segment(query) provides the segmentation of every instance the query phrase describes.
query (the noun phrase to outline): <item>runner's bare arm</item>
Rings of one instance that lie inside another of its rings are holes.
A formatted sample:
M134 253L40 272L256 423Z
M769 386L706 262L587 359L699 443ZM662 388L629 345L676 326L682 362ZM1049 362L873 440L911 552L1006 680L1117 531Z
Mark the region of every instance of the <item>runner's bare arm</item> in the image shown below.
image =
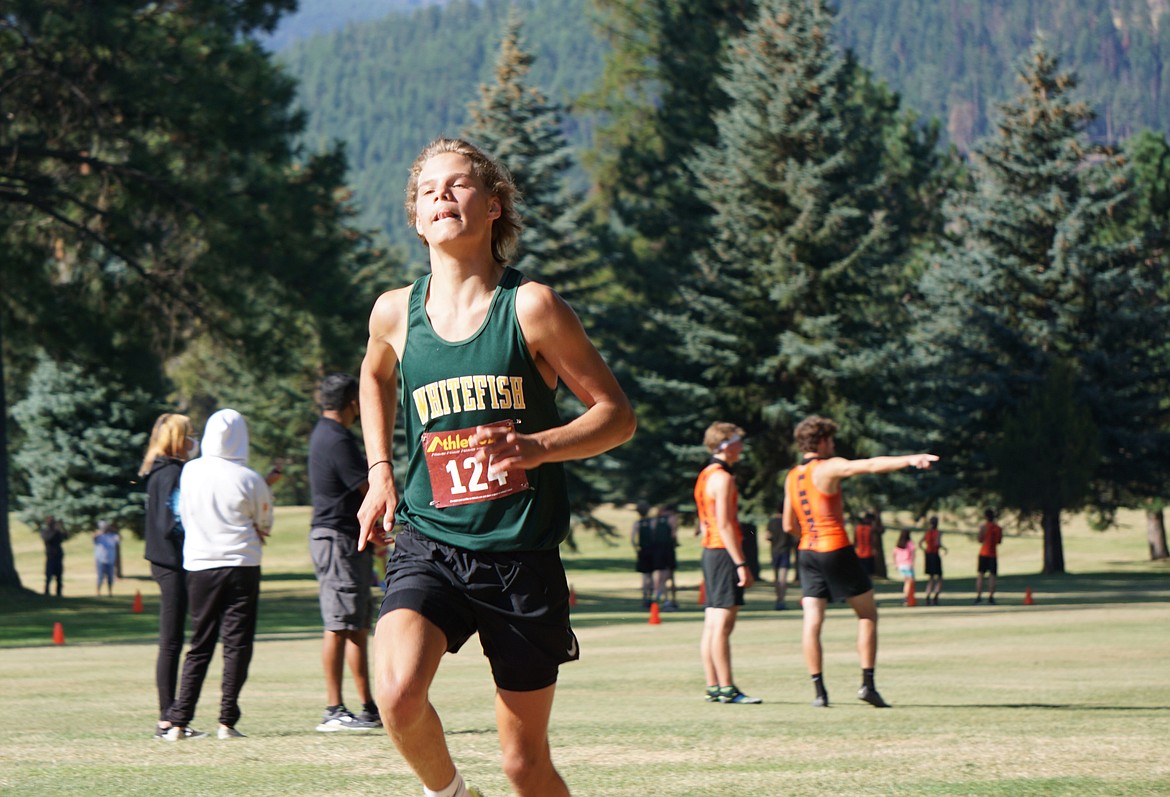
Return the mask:
M862 474L879 474L893 472L909 467L921 469L929 469L932 463L940 460L937 455L922 453L900 456L882 456L865 459L851 460L837 457L826 460L819 465L813 473L813 482L818 489L828 494L833 494L838 491L839 483L843 479Z
M394 479L392 442L397 408L397 378L398 353L404 342L409 287L382 294L371 312L367 350L360 369L360 417L369 471L368 484L358 516L360 527L358 549L363 550L370 542L386 544L393 526L393 515L398 499ZM380 517L382 521L380 528L375 528Z
M724 472L716 472L708 479L707 486L709 493L714 499L714 517L724 546L734 563L746 563L742 544L735 533L735 519L733 515L734 496L735 490L734 477ZM749 567L737 568L738 587L750 587L753 582L753 575Z
M478 458L485 463L490 460L495 470L532 469L544 463L584 459L604 452L625 442L633 435L636 425L633 408L610 370L587 336L577 316L559 296L546 286L527 280L517 292L516 309L521 329L530 352L547 383L562 381L586 408L586 412L563 425L529 435L496 424L477 428L476 438L493 440L476 451Z

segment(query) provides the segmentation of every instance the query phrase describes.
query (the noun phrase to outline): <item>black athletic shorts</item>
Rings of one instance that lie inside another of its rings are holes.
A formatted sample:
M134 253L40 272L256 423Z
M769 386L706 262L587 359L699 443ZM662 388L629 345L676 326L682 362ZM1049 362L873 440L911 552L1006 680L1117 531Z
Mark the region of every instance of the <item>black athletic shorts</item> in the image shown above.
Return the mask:
M839 602L858 596L873 589L872 581L864 569L852 546L848 546L826 553L804 550L800 551L799 560L800 582L803 596Z
M485 656L490 660L496 686L509 691L533 691L555 684L560 663L579 659L579 644L569 624L569 589L558 549L530 552L482 552L465 550L429 539L407 527L395 538L395 548L387 563L386 592L379 616L397 609L410 609L420 614L446 634L448 652L457 652L471 635L478 632Z
M729 553L724 548L703 548L701 556L701 567L704 581L706 597L705 607L725 609L745 605L744 589L738 585L738 571Z
M984 574L997 575L997 557L991 557L980 555L978 558L977 573Z
M858 557L860 563L864 572L872 578L875 573L875 558L871 556L869 557Z
M925 561L925 574L928 576L937 576L941 577L943 575L941 557L940 553L925 553L924 557Z

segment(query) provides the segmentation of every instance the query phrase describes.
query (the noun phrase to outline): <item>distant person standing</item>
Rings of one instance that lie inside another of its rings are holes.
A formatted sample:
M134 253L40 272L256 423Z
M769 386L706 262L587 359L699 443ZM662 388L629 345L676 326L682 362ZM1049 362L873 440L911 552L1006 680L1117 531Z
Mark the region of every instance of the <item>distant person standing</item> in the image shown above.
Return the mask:
M863 570L846 532L841 482L855 475L887 473L910 467L926 469L939 458L931 453L849 460L835 456L836 423L826 417L810 416L799 423L794 432L794 441L804 457L786 476L783 516L785 529L792 534L799 534L803 619L802 643L807 666L816 691L813 706L828 707L829 700L823 680L821 634L827 605L830 600L848 602L858 618L858 650L862 671L862 684L858 692L858 698L878 708L889 707L873 685L877 647L877 607L871 579Z
M854 548L857 556L865 572L872 578L875 573L875 559L873 543L873 523L874 519L872 513L867 513L860 518L856 520L854 526Z
M308 545L319 585L319 600L324 629L322 657L326 689L326 707L317 731L364 730L383 727L370 687L368 659L368 638L372 620L371 590L374 584L373 545L358 551L359 522L356 516L368 487L366 463L350 430L359 415L359 384L352 375L334 372L323 379L318 389L322 413L310 437L308 456L309 483L313 508ZM357 716L347 709L342 698L343 671L347 661L363 711Z
M946 549L941 542L941 532L938 526L939 520L937 516L930 516L928 523L928 528L923 537L924 563L924 571L928 579L925 598L927 605L939 605L939 598L943 582L943 573L941 555Z
M699 475L694 488L702 546L701 563L706 592L701 648L701 657L707 684L706 697L708 702L739 704L758 704L763 700L743 694L733 682L730 638L734 628L739 608L745 604L744 590L753 583L753 575L745 559L742 544L743 537L738 518L738 491L732 469L743 451L743 429L731 423L715 422L705 431L704 444L712 456Z
M93 538L95 565L97 573L97 585L96 594L100 597L103 580L107 585L108 595L112 597L112 590L116 573L121 539L118 533L108 521L100 521Z
M180 477L179 513L184 527L184 560L193 628L191 642L183 667L179 692L167 715L172 726L162 738L173 742L207 735L188 731L217 641L222 641L223 665L218 738L231 739L244 737L235 727L241 715L237 699L247 678L253 650L258 608L262 547L273 526L273 501L269 483L280 477L275 472L266 479L248 467L249 437L245 420L235 409L218 410L207 420L201 446L202 456L185 464Z
M139 473L145 480L146 496L144 538L145 542L144 558L150 562L151 575L159 588L159 635L155 677L159 703L159 713L154 737L162 737L172 726L166 715L175 698L188 608L186 573L183 567L183 528L178 517L179 482L183 465L198 450L189 417L178 413L163 413L155 422ZM188 733L198 733L188 728Z
M782 508L781 506L769 520L767 526L771 548L772 568L775 586L775 610L786 610L786 604L785 600L792 557L796 544L794 537L783 530L783 521Z
M63 525L52 515L48 515L39 530L45 549L45 581L44 594L49 596L51 581L56 580L56 596L61 598L63 591L63 569L64 553L63 544L66 538Z
M903 580L903 605L910 605L910 599L915 587L914 561L915 557L915 544L911 537L910 529L902 529L894 551L895 564Z
M653 546L655 519L649 516L650 504L643 500L635 504L638 517L631 530L631 543L635 551L635 569L640 574L642 591L642 608L649 608L654 596L654 579Z
M658 549L655 575L656 583L661 585L658 589L662 602L662 607L669 610L675 610L679 608L677 601L677 590L675 582L675 571L677 567L677 552L678 542L677 538L678 518L674 510L663 503L655 509L655 543ZM666 591L668 582L670 586L670 593L668 599Z
M998 545L1002 542L1003 532L1001 527L996 523L994 510L987 508L984 513L985 521L980 528L978 535L978 541L980 545L977 567L977 593L974 603L978 604L982 603L984 576L988 576L988 604L996 604L995 594L998 568L997 563L997 553Z

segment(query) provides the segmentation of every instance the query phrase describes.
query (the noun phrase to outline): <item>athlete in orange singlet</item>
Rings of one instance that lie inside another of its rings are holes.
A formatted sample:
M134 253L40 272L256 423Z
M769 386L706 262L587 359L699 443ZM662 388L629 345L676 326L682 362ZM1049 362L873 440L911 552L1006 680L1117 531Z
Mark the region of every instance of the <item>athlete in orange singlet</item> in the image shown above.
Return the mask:
M995 604L995 595L997 575L997 549L1003 538L1002 528L996 523L994 510L987 508L984 513L986 522L980 527L978 538L980 545L977 567L977 595L974 604L982 603L982 598L984 575L988 575L988 603Z
M943 572L941 560L941 552L946 552L946 547L941 544L941 532L938 526L938 516L930 516L928 528L923 537L922 543L924 552L925 570L928 580L926 591L926 605L939 605L939 595L941 591L943 580Z
M701 564L706 591L706 600L700 652L707 684L706 701L728 704L760 704L762 699L745 695L735 686L732 675L730 638L740 606L744 605L744 590L753 584L753 575L745 559L738 516L738 493L731 467L738 461L743 449L743 430L731 423L715 422L706 430L703 442L712 456L697 478L694 493L698 514L698 530L702 536L702 553Z
M873 684L877 644L877 607L871 580L863 569L846 533L841 487L841 482L850 476L891 472L908 467L926 469L939 458L933 455L884 456L858 460L849 460L834 456L837 425L832 420L811 415L796 426L795 443L803 455L803 461L789 472L786 481L783 521L786 532L800 538L799 568L802 591L803 625L802 642L807 665L816 690L813 706L828 707L829 701L823 680L821 634L826 606L830 599L848 601L858 618L858 647L863 679L858 697L876 707L888 707Z

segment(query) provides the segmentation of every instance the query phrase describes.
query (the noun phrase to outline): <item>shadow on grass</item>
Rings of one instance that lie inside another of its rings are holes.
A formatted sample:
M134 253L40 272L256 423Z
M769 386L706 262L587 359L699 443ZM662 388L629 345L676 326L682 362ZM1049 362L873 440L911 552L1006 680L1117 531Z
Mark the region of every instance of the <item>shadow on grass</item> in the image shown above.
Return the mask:
M0 590L0 648L53 645L53 623L62 623L67 644L154 644L157 639L157 595L145 595L142 613L132 613L132 597L56 597L23 590ZM1170 602L1170 581L1164 573L1108 573L1075 573L1062 576L1004 576L997 586L997 606L970 606L975 587L974 578L947 578L942 595L943 607L969 606L971 611L983 612L1023 606L1026 588L1032 589L1035 611L1122 604ZM321 624L315 579L311 573L285 572L264 575L257 635L293 639L320 637ZM641 603L632 564L611 559L565 559L571 582L575 572L630 572L629 589L593 592L575 589L576 603L572 611L573 625L580 628L608 625L618 622L646 623L649 615ZM789 585L788 611L774 613L772 584L762 583L749 591L744 613L799 619L799 586ZM678 616L701 615L697 584L677 589ZM876 586L879 603L883 608L900 603L901 582L882 580ZM697 580L697 568L681 574L683 581ZM845 605L834 605L831 610L850 611ZM663 611L664 620L675 613ZM920 604L920 611L932 610Z

